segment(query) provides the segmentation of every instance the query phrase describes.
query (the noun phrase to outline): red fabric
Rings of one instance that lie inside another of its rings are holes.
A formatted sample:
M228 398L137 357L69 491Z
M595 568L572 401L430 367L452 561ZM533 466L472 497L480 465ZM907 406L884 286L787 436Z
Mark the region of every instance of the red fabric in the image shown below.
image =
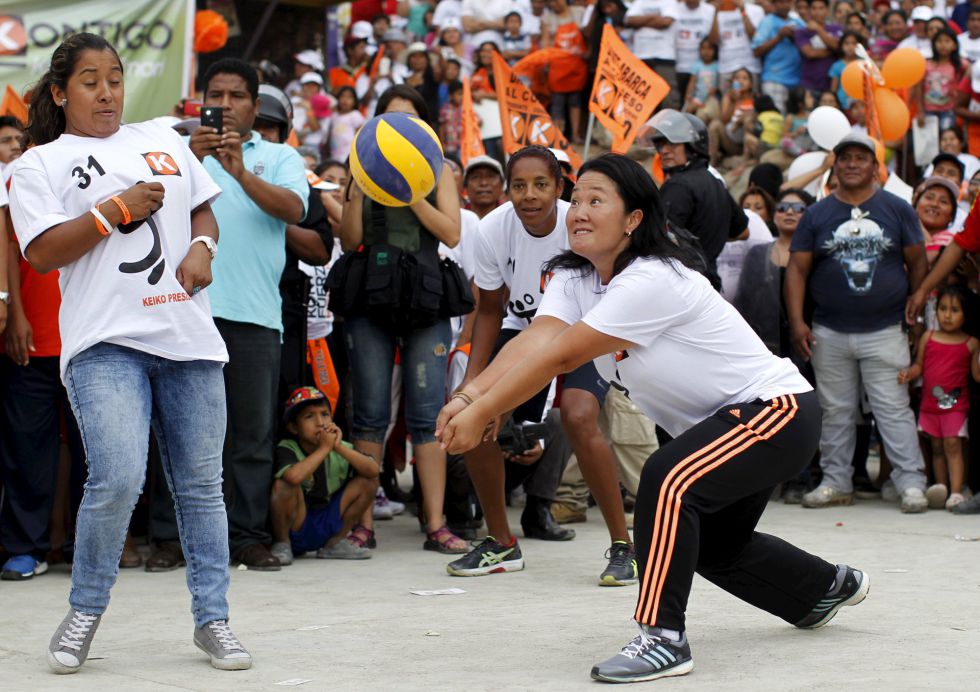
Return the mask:
M351 24L357 21L366 21L371 22L376 15L385 14L389 14L386 10L384 0L354 0L351 4Z
M954 242L967 252L972 253L980 252L980 211L975 200L968 214L961 232L954 235Z
M923 365L923 395L920 411L926 413L946 413L950 411L969 411L969 404L968 380L970 372L971 355L966 342L955 344L940 343L931 338L926 343ZM948 395L956 388L960 390L955 404L950 408L940 408L938 400L932 391L935 386L941 387Z

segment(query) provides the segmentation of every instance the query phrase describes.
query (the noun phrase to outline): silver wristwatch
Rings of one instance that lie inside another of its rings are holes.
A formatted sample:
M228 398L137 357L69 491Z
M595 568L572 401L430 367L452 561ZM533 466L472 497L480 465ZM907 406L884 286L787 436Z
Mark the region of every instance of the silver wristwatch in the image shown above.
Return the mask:
M0 291L0 300L5 304L10 304L11 300L11 294L6 291Z
M212 260L214 260L217 254L217 243L211 236L201 235L203 236L198 236L192 239L192 244L195 242L202 242L208 250Z

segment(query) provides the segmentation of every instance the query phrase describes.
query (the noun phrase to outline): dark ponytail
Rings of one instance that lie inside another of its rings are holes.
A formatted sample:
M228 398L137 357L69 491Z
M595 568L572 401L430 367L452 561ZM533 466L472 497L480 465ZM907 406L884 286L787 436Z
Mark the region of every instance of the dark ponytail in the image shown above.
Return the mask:
M602 173L613 181L622 200L627 214L637 210L642 211L642 219L630 237L630 241L614 262L613 275L619 274L637 258L658 258L666 262L673 260L710 278L705 258L695 237L684 229L670 225L667 221L660 195L651 177L638 163L623 155L608 153L586 162L579 171L578 178L588 172ZM546 265L546 272L558 268L579 269L584 276L592 273L595 269L589 260L569 250L551 259Z
M49 69L32 88L27 97L29 104L27 133L31 144L42 145L57 139L66 129L64 110L55 103L51 94L51 87L56 86L64 90L81 54L88 50L102 51L109 50L114 54L122 70L122 63L114 47L104 37L91 33L77 33L69 36L56 48L51 58Z

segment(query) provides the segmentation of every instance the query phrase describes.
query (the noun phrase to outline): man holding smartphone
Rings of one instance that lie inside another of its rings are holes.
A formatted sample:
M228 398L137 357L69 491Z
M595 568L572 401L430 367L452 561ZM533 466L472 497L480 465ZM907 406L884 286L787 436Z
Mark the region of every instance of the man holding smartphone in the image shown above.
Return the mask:
M208 290L215 322L228 349L230 361L224 368L228 421L224 453L224 477L232 562L257 570L280 570L280 563L267 549L271 540L266 527L273 464L276 400L281 352L282 312L278 285L285 264L285 225L299 223L306 214L309 188L302 160L291 147L264 141L252 128L258 112L258 77L253 67L238 59L223 59L213 64L205 74L202 124L190 138L190 148L223 192L211 207L222 230L221 251L211 264L214 280ZM147 563L147 571L162 571L178 566L182 560L179 544L175 546L176 524L169 507L154 506L152 532L159 547Z

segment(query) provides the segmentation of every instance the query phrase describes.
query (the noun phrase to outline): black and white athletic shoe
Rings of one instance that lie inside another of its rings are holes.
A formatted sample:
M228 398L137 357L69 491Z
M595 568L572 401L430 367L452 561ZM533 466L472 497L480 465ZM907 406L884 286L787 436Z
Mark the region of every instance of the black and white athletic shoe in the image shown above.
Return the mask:
M664 677L685 675L693 670L694 665L686 635L683 631L678 642L663 635L660 628L640 625L640 633L615 656L594 666L590 674L593 679L607 682L622 683L649 681Z
M447 565L447 571L450 575L468 577L523 570L524 562L519 545L515 539L511 546L504 546L491 536L487 536L467 554Z
M826 625L837 613L842 607L856 605L865 599L870 589L870 577L865 573L845 565L837 565L837 573L833 586L814 607L808 615L794 625L802 629L814 629Z

